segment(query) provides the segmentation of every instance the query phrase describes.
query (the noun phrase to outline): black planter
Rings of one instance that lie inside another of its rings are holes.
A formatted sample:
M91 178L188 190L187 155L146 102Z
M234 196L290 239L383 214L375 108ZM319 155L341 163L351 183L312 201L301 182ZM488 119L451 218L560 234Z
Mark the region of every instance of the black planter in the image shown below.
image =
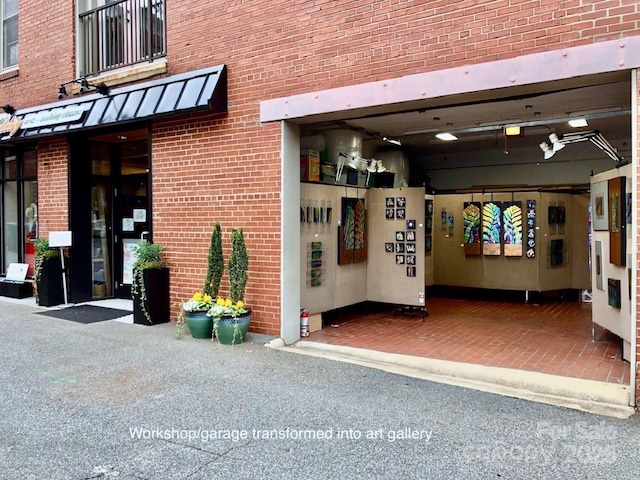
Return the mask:
M64 297L61 262L59 257L44 258L39 281L37 282L38 304L42 306L54 306L64 303Z
M133 293L133 309L134 323L144 325L152 325L170 322L169 283L169 268L165 268L149 269L145 269L142 275L147 298L144 303L145 309L149 315L149 319L147 319L141 305L140 296L140 291Z

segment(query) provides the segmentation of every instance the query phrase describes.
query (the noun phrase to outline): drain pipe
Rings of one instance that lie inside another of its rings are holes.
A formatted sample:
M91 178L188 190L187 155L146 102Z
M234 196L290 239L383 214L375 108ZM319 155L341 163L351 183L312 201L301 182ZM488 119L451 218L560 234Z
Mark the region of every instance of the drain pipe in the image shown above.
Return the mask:
M631 96L632 114L631 112L632 126L632 176L633 182L631 187L632 193L632 204L635 208L638 203L638 130L637 126L638 116L638 110L637 106L639 93L638 88L638 69L632 69L631 74L631 85L632 89ZM636 300L631 302L631 313L630 317L631 324L630 373L630 399L629 403L632 407L636 405L636 392L637 384L636 380L637 370L637 338L638 334L637 313L637 307L638 297L637 294L632 297ZM638 227L637 215L632 215L632 227L631 244L633 245L631 258L633 269L633 273L631 276L631 291L635 293L638 287L637 276L637 261L638 239L637 231Z

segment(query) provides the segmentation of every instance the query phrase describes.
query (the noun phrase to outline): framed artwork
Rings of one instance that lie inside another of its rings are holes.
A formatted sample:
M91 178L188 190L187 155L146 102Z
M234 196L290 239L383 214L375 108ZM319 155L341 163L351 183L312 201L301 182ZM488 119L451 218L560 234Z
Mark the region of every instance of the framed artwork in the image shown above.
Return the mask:
M366 212L364 199L343 197L342 200L342 225L338 227L338 264L341 265L364 262L367 258L367 246L365 232L365 220Z
M463 233L464 255L479 255L481 252L481 202L464 202L463 217Z
M396 241L400 242L404 242L405 240L405 232L403 231L397 231L395 237Z
M431 217L433 214L433 200L425 200L425 216L427 217Z
M414 220L406 220L406 229L409 230L415 230L416 226L416 221Z
M405 219L406 213L406 212L405 208L397 208L396 211L396 219Z
M405 247L406 251L406 253L416 253L416 244L414 243L407 243Z
M405 251L405 244L403 243L396 243L395 248L396 253L404 253Z
M390 253L394 252L394 243L390 242L386 242L385 245L385 252Z
M563 239L554 239L550 241L550 264L552 267L561 266L564 262L564 258L563 254L564 250L564 243Z
M502 215L503 224L504 254L505 257L519 257L523 255L523 230L522 207L522 202L518 201L513 201L509 202L505 202Z
M536 232L535 228L536 224L536 200L527 200L526 204L527 208L526 223L527 235L526 246L527 244L526 255L527 258L535 258L536 250Z
M608 278L608 304L614 308L621 308L621 291L620 293L621 285L621 280Z
M407 276L410 277L416 277L416 267L414 266L408 266L407 269Z
M425 219L425 231L429 234L432 230L433 223L433 219L430 217L429 217Z
M603 281L603 271L602 248L602 241L595 241L595 260L596 282L596 288L600 290L604 290Z
M395 207L395 199L392 197L387 197L386 196L385 205L387 208L391 207L391 208Z
M626 215L625 211L626 205L626 194L625 196L626 181L626 177L616 177L608 181L608 203L609 225L609 243L610 263L619 266L626 266Z
M396 264L401 265L405 264L405 256L403 255L396 255Z
M406 234L405 238L407 242L414 242L416 238L416 232L414 231L407 231Z
M497 202L487 202L483 204L482 223L483 254L489 256L499 256L501 253L501 205Z
M397 197L396 200L396 207L400 207L402 208L406 207L406 197Z
M386 208L385 211L385 218L388 219L394 219L395 217L395 212L393 208Z
M549 205L548 208L548 221L549 225L553 225L558 223L558 206L554 205Z
M425 253L426 253L430 254L432 250L432 237L430 236L426 236L425 239Z
M591 196L592 222L593 230L601 231L605 231L609 229L608 210L608 184L607 180L602 182L598 182L591 185Z
M416 256L414 255L406 255L406 261L407 265L416 265Z

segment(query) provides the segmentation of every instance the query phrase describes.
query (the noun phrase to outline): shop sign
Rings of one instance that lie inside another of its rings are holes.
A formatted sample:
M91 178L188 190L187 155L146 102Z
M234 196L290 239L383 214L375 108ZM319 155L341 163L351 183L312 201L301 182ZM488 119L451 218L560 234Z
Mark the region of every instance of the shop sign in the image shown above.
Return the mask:
M21 127L23 122L15 119L15 117L11 116L6 116L0 119L0 134L9 133L12 137Z
M38 112L34 114L30 114L22 122L22 129L36 128L51 125L74 122L81 119L85 111L84 107L76 107L74 108L60 108L55 110Z

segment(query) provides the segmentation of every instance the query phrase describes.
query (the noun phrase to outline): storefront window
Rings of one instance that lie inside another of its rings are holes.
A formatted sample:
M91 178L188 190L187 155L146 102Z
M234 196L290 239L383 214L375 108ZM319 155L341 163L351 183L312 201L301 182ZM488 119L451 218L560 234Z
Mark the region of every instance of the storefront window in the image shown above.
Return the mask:
M37 157L36 150L32 148L22 148L20 149L5 149L0 151L2 164L1 195L1 205L2 231L0 237L2 241L1 257L2 273L6 273L10 263L29 263L28 275L32 275L35 262L35 251L34 244L38 234L37 177Z

